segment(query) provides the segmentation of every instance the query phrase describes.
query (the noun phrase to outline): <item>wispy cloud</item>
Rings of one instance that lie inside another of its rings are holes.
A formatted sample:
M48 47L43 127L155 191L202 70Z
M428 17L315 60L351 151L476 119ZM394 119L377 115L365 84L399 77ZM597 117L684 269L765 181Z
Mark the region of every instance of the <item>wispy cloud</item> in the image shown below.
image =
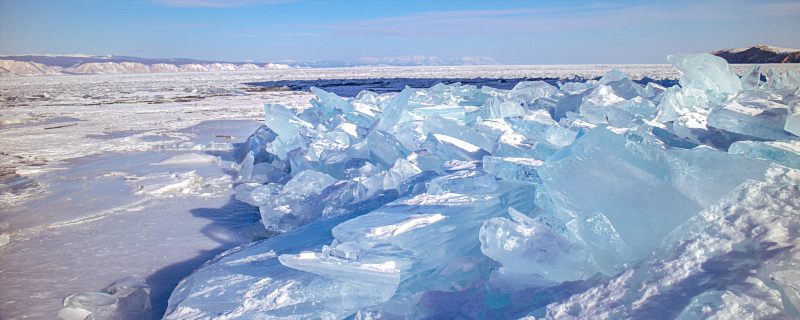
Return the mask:
M175 7L192 7L215 8L225 8L246 6L253 5L259 5L278 4L295 2L299 0L155 0L155 2L163 5Z
M328 26L330 30L341 33L380 36L387 37L452 35L471 34L513 33L521 31L540 30L546 30L576 24L585 25L587 16L600 12L605 12L625 8L617 5L593 5L588 6L535 9L526 8L516 9L488 10L466 10L425 12L395 17L349 21Z
M349 21L323 26L328 30L338 33L358 35L388 37L426 37L498 34L514 34L534 32L546 32L566 30L584 30L592 32L602 28L635 28L660 23L679 23L691 21L726 20L746 19L757 17L788 16L800 13L800 3L758 3L734 0L675 4L670 3L637 5L608 3L597 3L587 5L529 9L477 10L425 12L395 17Z

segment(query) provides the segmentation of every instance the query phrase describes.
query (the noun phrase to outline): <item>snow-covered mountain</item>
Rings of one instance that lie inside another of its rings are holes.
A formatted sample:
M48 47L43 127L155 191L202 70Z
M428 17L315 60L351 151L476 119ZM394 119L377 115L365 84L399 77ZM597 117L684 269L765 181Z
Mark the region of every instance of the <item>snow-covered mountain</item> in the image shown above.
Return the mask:
M164 63L160 63L149 65L137 62L91 62L64 69L64 73L77 74L114 74L137 73L162 73L185 72L209 72L232 71L271 69L286 69L291 67L287 65L269 63L264 65L264 67L249 63L244 64L222 63L198 64L187 64L179 65Z
M288 69L292 67L286 64L268 63L261 66L250 63L239 64L229 63L199 63L181 64L161 63L145 64L147 63L126 61L120 62L89 62L76 64L70 67L50 66L41 63L30 61L0 60L0 75L34 75L57 74L119 74L142 73L164 73L187 72L209 72L278 69Z
M722 57L730 63L800 63L800 49L783 48L764 45L758 45L750 48L740 48L720 50L712 53L713 54Z
M92 62L90 63L86 63L65 69L64 71L68 73L89 74L106 74L129 73L150 73L150 66L136 62L122 62L118 63L114 62Z
M118 63L125 62L138 62L146 65L161 64L171 64L175 65L198 64L229 63L239 65L244 64L249 62L214 61L210 60L202 60L182 58L145 58L130 56L102 55L72 54L59 55L57 54L28 54L24 55L20 55L0 56L0 59L35 62L50 66L57 66L65 68L74 67L81 64L96 62L114 62Z
M264 68L269 69L288 69L292 67L287 64L273 63L268 63L264 65Z
M26 61L0 60L0 75L26 75L49 74L56 74L60 73L61 68L59 67L47 66L39 63Z

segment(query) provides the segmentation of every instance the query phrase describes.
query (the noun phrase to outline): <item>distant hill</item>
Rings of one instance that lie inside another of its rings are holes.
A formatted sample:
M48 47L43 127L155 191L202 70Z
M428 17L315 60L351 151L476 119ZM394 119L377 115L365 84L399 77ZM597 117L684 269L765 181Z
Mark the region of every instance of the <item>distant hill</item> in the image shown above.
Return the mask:
M4 60L0 59L0 75L32 75L55 74L60 74L62 68L55 66L47 66L43 64L35 62L25 61Z
M121 61L117 62L108 61L104 62L85 62L66 67L55 65L47 65L37 62L12 60L5 57L0 57L0 76L7 75L36 75L59 74L118 74L141 73L163 73L186 72L211 72L280 69L288 69L292 67L285 64L268 63L260 66L255 64L249 63L236 64L232 63L190 63L186 64L160 63L147 64L140 62Z
M113 63L132 62L147 65L162 64L183 65L196 64L207 65L216 63L225 64L241 65L246 64L257 64L262 65L265 63L251 62L239 62L200 60L184 58L173 58L169 59L157 58L144 58L129 56L125 56L107 55L103 56L80 54L60 55L38 54L31 54L29 55L18 55L0 56L1 60L8 60L40 63L47 66L55 66L65 68L75 67L82 64L91 63L105 63L109 62Z
M332 60L316 61L245 62L235 62L200 60L181 58L164 59L156 58L144 58L128 56L115 56L111 55L103 56L79 54L61 55L33 54L29 55L14 55L0 56L0 75L32 75L55 74L110 74L143 73L198 72L208 72L271 69L348 67L361 66L430 66L443 65L447 66L464 65L485 65L498 64L494 60L488 57L462 57L450 59L443 59L433 56L366 57L350 62Z
M725 59L728 63L741 64L776 63L800 63L800 49L791 49L762 45L753 46L755 47L720 50L711 53Z

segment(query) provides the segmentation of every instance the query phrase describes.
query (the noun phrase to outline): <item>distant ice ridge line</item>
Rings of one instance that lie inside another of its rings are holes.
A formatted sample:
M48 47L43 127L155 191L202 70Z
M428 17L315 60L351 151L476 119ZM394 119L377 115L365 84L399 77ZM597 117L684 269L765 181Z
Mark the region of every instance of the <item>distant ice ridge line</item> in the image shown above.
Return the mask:
M455 318L474 319L539 318L547 319L756 318L794 319L800 315L800 273L796 272L800 257L800 180L799 73L752 66L738 76L723 59L709 54L678 54L667 57L679 74L679 86L641 85L619 70L610 70L597 80L560 82L524 81L509 90L455 83L383 94L365 91L349 99L312 87L311 107L294 109L266 103L264 123L236 152L240 163L234 191L236 199L258 207L264 227L279 235L222 254L183 280L171 295L165 319L241 319L274 318L386 319Z
M183 64L179 65L166 63L146 64L138 62L92 62L79 64L75 66L65 68L49 66L34 62L9 60L0 60L0 75L6 74L15 75L72 74L119 74L142 73L165 73L188 72L208 72L231 71L264 70L279 70L292 68L287 64L268 63L262 66L249 63L243 64L221 63L199 64Z

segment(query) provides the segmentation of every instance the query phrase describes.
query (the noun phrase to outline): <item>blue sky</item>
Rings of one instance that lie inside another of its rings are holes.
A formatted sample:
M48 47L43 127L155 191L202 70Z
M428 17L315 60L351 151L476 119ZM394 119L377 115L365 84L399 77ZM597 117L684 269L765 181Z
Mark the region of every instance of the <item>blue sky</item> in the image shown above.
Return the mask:
M603 1L467 1L425 0L394 1L274 0L81 0L0 0L0 54L49 53L113 54L157 58L188 58L237 61L328 60L354 61L366 57L418 55L451 58L466 56L486 56L506 64L655 63L664 63L666 54L681 52L705 52L717 49L764 44L800 48L800 1Z

